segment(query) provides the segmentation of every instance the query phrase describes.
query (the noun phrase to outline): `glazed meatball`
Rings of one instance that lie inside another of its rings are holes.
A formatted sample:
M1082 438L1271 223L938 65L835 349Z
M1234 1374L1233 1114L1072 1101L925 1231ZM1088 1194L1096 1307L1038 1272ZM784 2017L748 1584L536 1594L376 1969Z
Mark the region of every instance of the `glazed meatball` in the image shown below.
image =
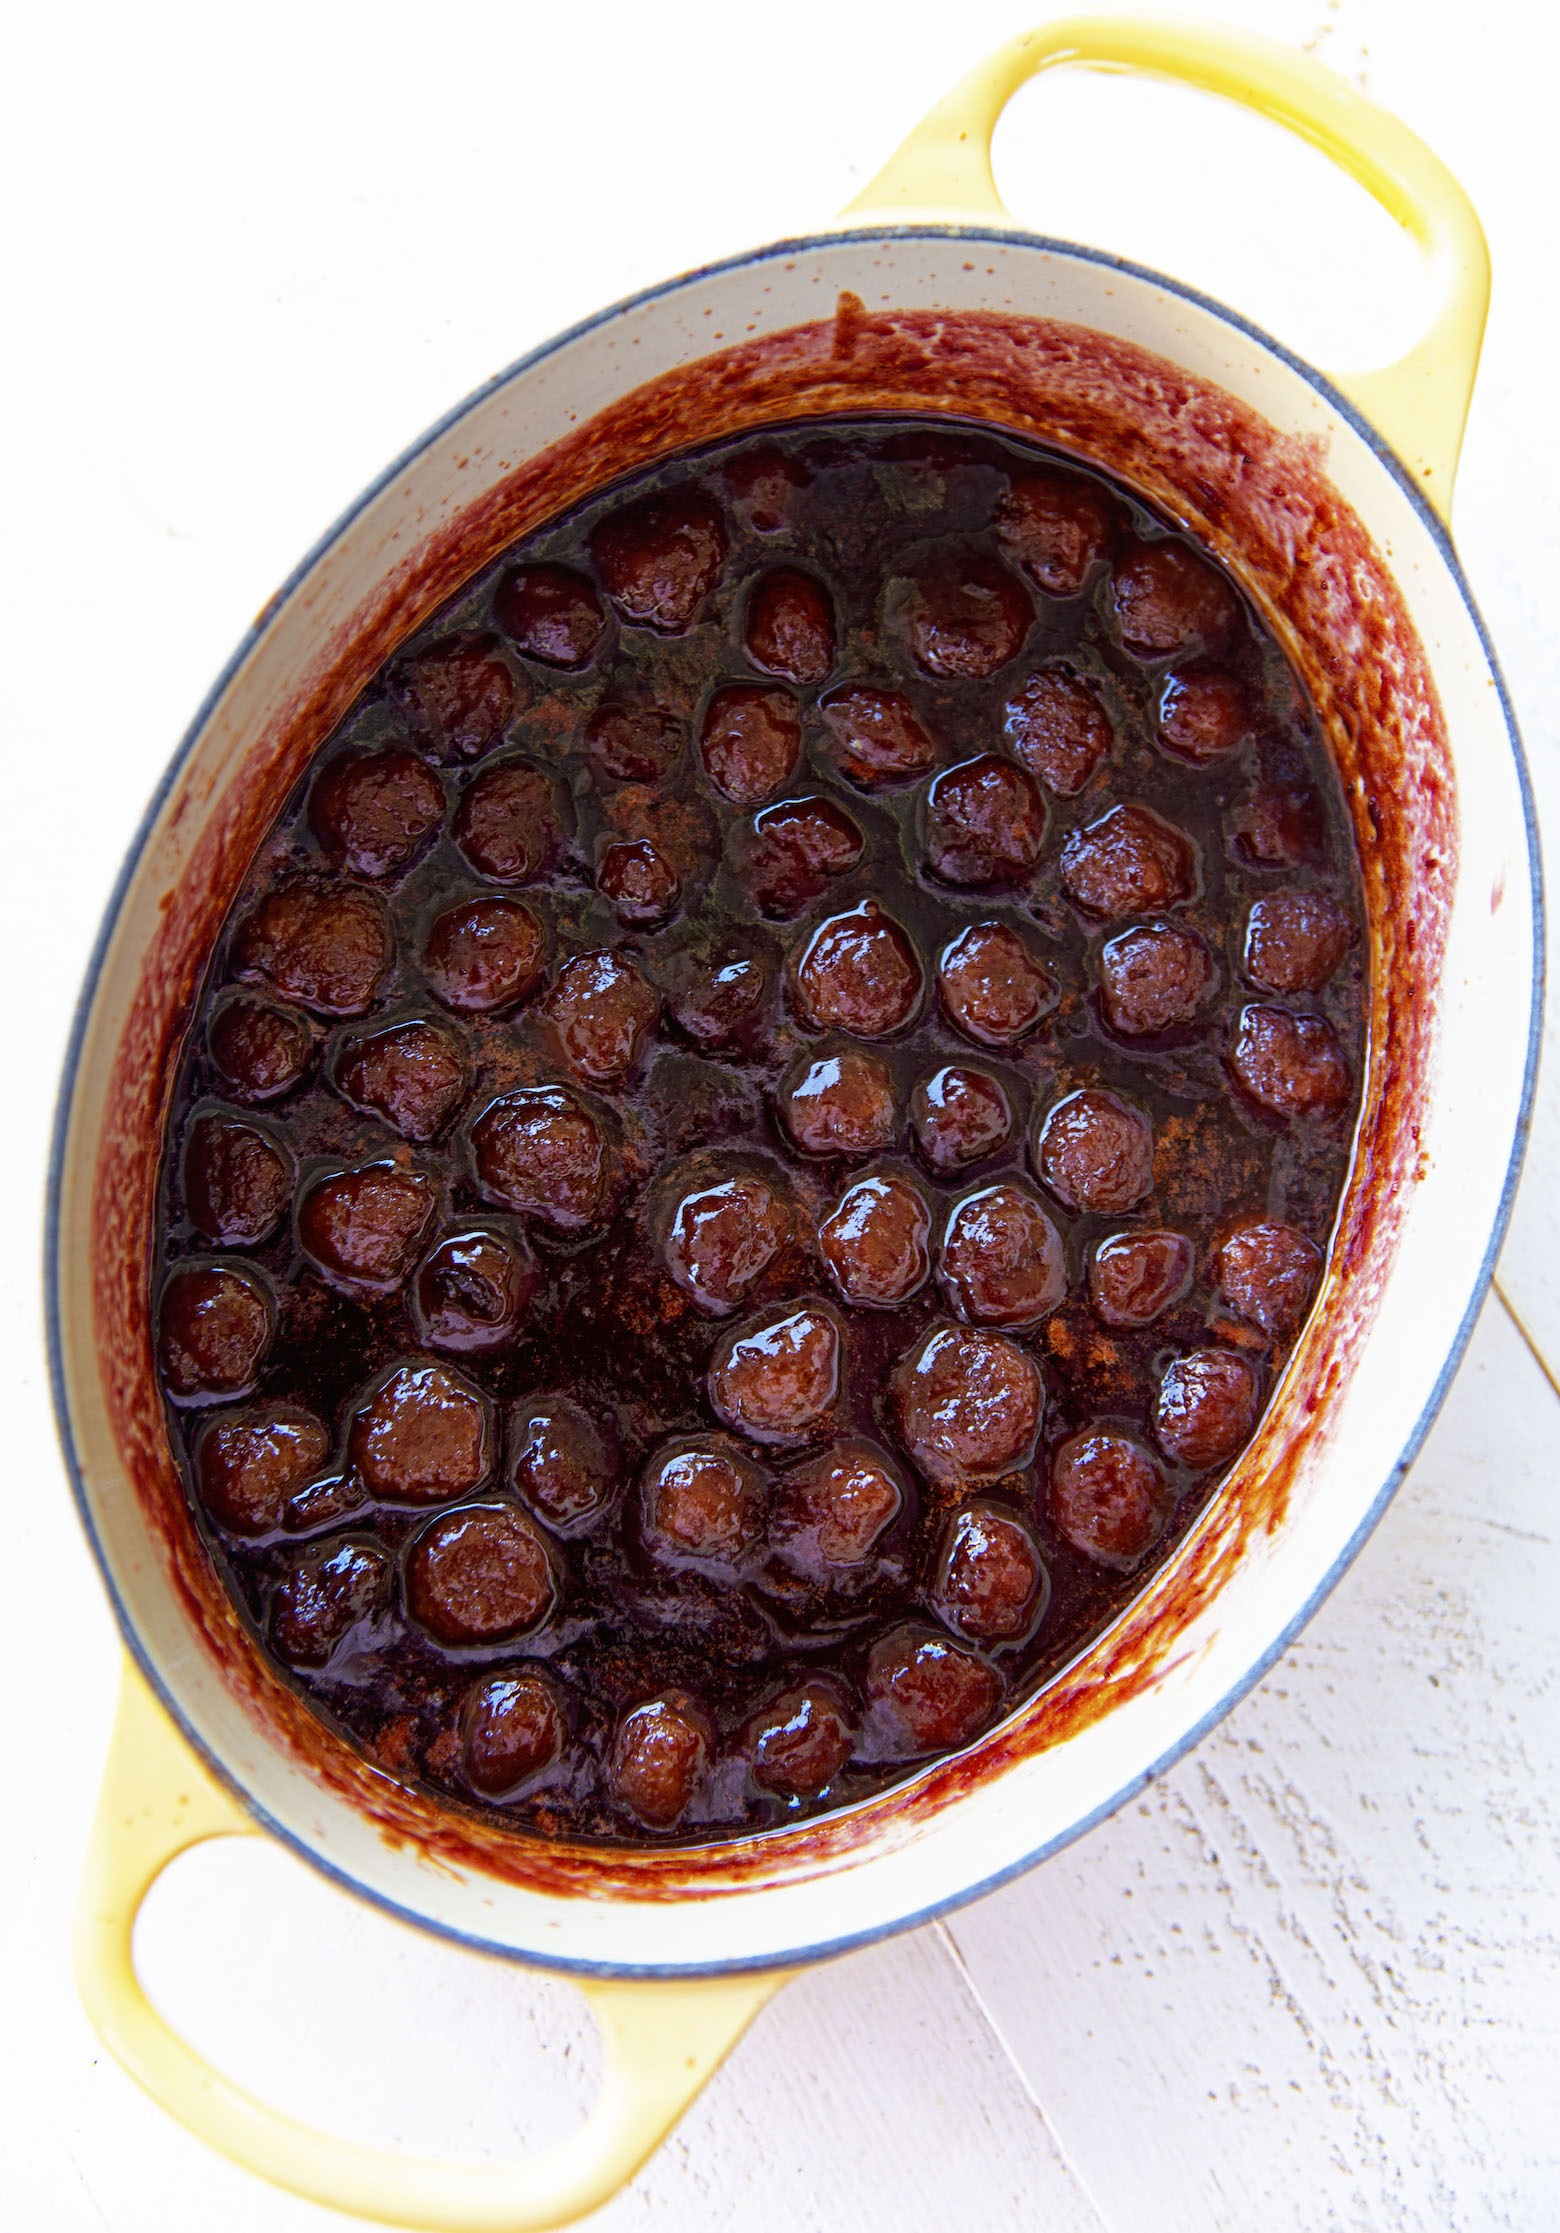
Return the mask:
M760 1443L784 1444L806 1438L830 1412L839 1391L841 1335L832 1313L821 1305L805 1302L774 1306L725 1336L717 1347L708 1374L709 1397L714 1410L724 1422Z
M578 1074L596 1084L616 1083L633 1067L655 1030L659 1015L659 997L633 965L613 951L601 950L576 956L560 968L544 1007L565 1059Z
M300 1197L297 1218L298 1240L308 1257L332 1282L373 1293L391 1293L410 1274L438 1208L438 1188L431 1177L387 1161L314 1179Z
M863 1307L892 1307L905 1301L925 1283L930 1270L930 1218L919 1190L897 1178L867 1177L850 1187L818 1229L819 1249L845 1301Z
M506 733L520 702L515 680L490 635L468 635L446 641L404 664L391 679L392 696L419 735L441 758L476 757L490 750Z
M564 1397L528 1398L515 1413L511 1441L510 1477L517 1492L552 1528L568 1531L593 1518L608 1503L618 1479L618 1445L584 1409Z
M1194 1249L1185 1236L1173 1230L1153 1230L1111 1235L1098 1244L1090 1260L1088 1275L1089 1298L1099 1318L1109 1326L1130 1330L1145 1326L1189 1292L1195 1271Z
M665 1261L673 1279L703 1310L720 1316L730 1313L786 1240L788 1221L784 1207L766 1182L752 1173L741 1173L680 1197L672 1216L665 1244Z
M612 780L640 784L657 784L665 780L682 749L685 725L669 710L652 705L611 702L601 705L585 725L584 748L596 770Z
M949 1626L978 1642L1003 1642L1022 1637L1033 1624L1042 1602L1047 1577L1036 1541L1028 1526L1013 1514L994 1505L975 1502L956 1514L947 1532L932 1595L933 1605Z
M211 1241L235 1246L259 1241L275 1227L291 1200L292 1160L264 1131L214 1112L197 1117L186 1134L183 1162L183 1191L186 1213L196 1231Z
M914 657L929 674L951 679L980 679L990 676L1021 651L1034 614L1030 598L1016 577L984 554L971 550L949 553L908 580L901 591L906 630Z
M705 1716L685 1694L676 1693L646 1701L630 1710L619 1723L607 1763L607 1781L612 1797L648 1828L662 1830L672 1829L691 1803L708 1770L714 1741Z
M1166 676L1158 705L1158 732L1162 747L1174 757L1198 767L1215 765L1248 739L1252 729L1251 711L1245 691L1236 677L1222 671L1190 671Z
M997 1080L984 1071L962 1066L945 1066L917 1083L911 1098L911 1120L919 1150L935 1175L947 1176L998 1151L1006 1142L1012 1129L1012 1111L1006 1092Z
M972 1652L938 1635L907 1625L891 1631L873 1645L867 1661L865 1689L876 1720L895 1752L910 1756L948 1750L967 1743L995 1711L1002 1689L995 1672Z
M1235 593L1217 570L1178 541L1165 540L1137 545L1117 566L1112 587L1113 606L1123 645L1144 659L1180 656L1199 650L1217 654L1228 642L1238 625L1241 611Z
M813 797L773 804L757 815L745 873L756 903L765 914L784 919L800 912L824 891L827 880L857 865L864 847L862 832L849 815L827 798Z
M968 926L944 948L938 964L938 986L944 1008L953 1024L978 1043L990 1046L1010 1045L1027 1035L1056 1004L1060 992L1052 975L1034 958L1019 933L1001 922L984 922Z
M690 943L663 963L661 974L665 998L675 1025L702 1050L746 1052L766 1043L778 974L776 960L764 934L738 928Z
M905 1506L905 1491L896 1468L881 1450L861 1437L848 1437L784 1475L775 1490L770 1533L781 1556L792 1566L813 1574L859 1566Z
M962 1198L949 1215L940 1244L938 1278L950 1306L963 1320L982 1325L1019 1326L1033 1324L1064 1299L1068 1282L1061 1236L1037 1200L1024 1187L1003 1182Z
M892 1146L898 1131L893 1079L886 1065L876 1056L847 1047L834 1055L798 1057L778 1092L778 1108L783 1125L793 1142L807 1154L864 1156Z
M350 1453L371 1496L416 1505L448 1503L474 1492L487 1479L492 1463L487 1405L475 1389L443 1366L419 1360L396 1366L355 1416L349 1438Z
M532 1525L512 1505L492 1504L469 1507L434 1519L413 1541L406 1560L406 1598L412 1617L444 1643L458 1645L495 1641L521 1634L542 1620L554 1602L555 1582L548 1551Z
M793 776L801 757L801 721L796 699L784 689L732 685L715 692L706 709L699 735L700 760L711 785L725 798L740 806L756 805L772 797Z
M828 592L812 578L791 569L780 569L762 578L750 593L743 641L749 658L761 670L804 686L822 683L834 664L835 628L832 604Z
M353 1630L385 1606L391 1590L391 1565L387 1552L374 1540L343 1539L314 1546L302 1553L277 1587L272 1609L271 1634L278 1651L290 1664L312 1668L324 1666Z
M404 747L341 753L328 763L314 782L309 804L309 824L334 866L351 874L376 880L397 875L411 864L442 824L445 803L442 785L424 760Z
M1275 1338L1285 1338L1297 1331L1307 1312L1321 1275L1323 1257L1315 1243L1295 1228L1274 1220L1253 1217L1238 1224L1224 1240L1216 1257L1219 1289L1234 1312Z
M597 887L613 906L619 921L628 927L652 926L663 922L674 912L681 894L681 881L672 862L652 841L643 839L615 841L603 846L597 866Z
M763 1789L783 1797L814 1797L826 1789L850 1757L854 1744L854 1733L848 1709L835 1685L815 1678L780 1695L750 1725L748 1734L753 1780Z
M606 591L626 621L667 634L680 633L691 624L719 577L725 559L727 543L724 522L715 506L696 492L684 491L656 497L625 507L597 525L590 537L592 554Z
M1286 1008L1253 1004L1240 1011L1230 1056L1230 1067L1240 1087L1265 1110L1278 1117L1334 1116L1348 1104L1352 1085L1348 1066L1332 1025L1320 1014L1295 1014Z
M645 1542L654 1553L673 1562L692 1561L729 1568L757 1544L763 1532L766 1496L763 1475L735 1444L718 1434L683 1439L662 1448L649 1461L640 1484L640 1518Z
M1250 981L1264 990L1286 994L1318 991L1334 976L1355 937L1350 919L1335 899L1323 891L1295 891L1271 894L1253 901L1247 915L1242 966Z
M1100 1008L1109 1027L1123 1037L1148 1037L1194 1023L1217 985L1217 972L1205 942L1194 932L1178 926L1156 923L1132 928L1107 941L1099 957Z
M1070 1437L1053 1453L1046 1513L1059 1534L1077 1550L1098 1564L1123 1572L1135 1564L1162 1532L1167 1515L1165 1485L1157 1464L1139 1444L1124 1434L1094 1428Z
M837 688L819 703L819 712L831 740L831 756L840 773L860 789L871 790L917 780L937 763L937 748L909 702L899 693L863 686Z
M1043 1419L1044 1385L1034 1360L1007 1336L989 1330L946 1326L933 1328L914 1345L894 1373L890 1396L898 1416L900 1441L926 1478L943 1486L993 1481L1030 1463Z
M1067 1209L1115 1214L1132 1208L1153 1188L1153 1133L1148 1117L1109 1091L1081 1088L1054 1104L1038 1125L1031 1154L1037 1174Z
M418 1273L414 1293L419 1332L427 1345L456 1354L487 1354L512 1342L540 1280L536 1266L522 1239L479 1227L445 1235L426 1257Z
M1162 911L1190 900L1197 890L1196 856L1190 840L1143 806L1133 803L1115 806L1095 823L1072 833L1062 850L1060 870L1061 885L1078 910L1106 922L1129 915Z
M490 1104L472 1127L473 1161L477 1182L489 1200L539 1219L561 1233L583 1232L603 1214L615 1168L598 1119L570 1088L561 1084L520 1088Z
M520 902L496 897L463 902L441 913L429 929L422 964L431 990L444 1005L462 1014L483 1014L511 1006L531 992L541 972L545 948L544 934L535 916Z
M177 1267L164 1284L159 1309L158 1359L167 1389L176 1401L202 1402L224 1400L247 1392L273 1335L274 1312L269 1290L253 1270L186 1264Z
M1173 1461L1198 1470L1233 1458L1249 1439L1257 1418L1259 1390L1255 1369L1242 1357L1227 1350L1207 1349L1177 1358L1165 1371L1155 1396L1151 1425L1159 1447Z
M243 1101L264 1102L286 1093L301 1080L309 1064L314 1041L303 1016L245 992L233 992L219 1006L208 1029L208 1050L213 1064L232 1094Z
M1015 758L1040 782L1058 796L1071 797L1082 791L1111 750L1115 736L1110 720L1093 686L1058 662L1033 673L1008 699L1004 713L1004 735Z
M766 444L747 449L727 464L723 476L737 509L756 533L768 535L782 533L792 520L796 496L808 486L808 476L799 464L775 446Z
M508 759L484 766L465 790L455 817L453 833L458 848L477 873L499 883L525 883L549 866L562 841L557 797L551 780L526 760Z
M1046 827L1046 809L1033 779L1021 766L987 753L942 772L931 784L925 806L925 849L928 871L942 881L960 886L1016 883L1031 874L1039 860Z
M1247 861L1262 868L1290 869L1320 866L1326 857L1326 818L1320 798L1302 773L1268 778L1259 783L1235 812L1230 823L1235 852Z
M461 1042L438 1024L417 1020L394 1024L366 1038L347 1041L337 1058L333 1083L354 1107L380 1115L406 1138L420 1144L433 1140L453 1118L467 1090L467 1069Z
M394 939L385 905L377 894L354 887L324 889L298 884L267 893L238 929L233 946L233 962L240 975L263 978L285 997L325 1016L356 1016L371 1006L394 958Z
M331 1442L323 1422L305 1409L289 1405L263 1413L219 1418L204 1425L194 1448L194 1472L203 1504L212 1517L231 1532L248 1537L264 1535L281 1525L283 1506L294 1491L322 1468Z
M838 1030L869 1038L886 1036L902 1028L914 1015L923 993L923 971L907 932L871 899L851 911L826 919L812 935L796 968L797 990L804 1017L814 1028Z
M586 577L567 567L543 564L519 568L505 577L494 598L494 614L499 626L525 656L552 667L575 670L588 663L607 622L597 591Z
M481 1795L495 1800L513 1796L558 1760L564 1741L564 1718L548 1678L536 1670L491 1675L472 1687L461 1713L462 1765L468 1783Z
M1102 489L1080 478L1060 473L1013 474L1007 493L996 508L995 525L1006 550L1043 591L1054 597L1072 597L1082 589L1093 567L1108 556L1114 539L1115 508Z

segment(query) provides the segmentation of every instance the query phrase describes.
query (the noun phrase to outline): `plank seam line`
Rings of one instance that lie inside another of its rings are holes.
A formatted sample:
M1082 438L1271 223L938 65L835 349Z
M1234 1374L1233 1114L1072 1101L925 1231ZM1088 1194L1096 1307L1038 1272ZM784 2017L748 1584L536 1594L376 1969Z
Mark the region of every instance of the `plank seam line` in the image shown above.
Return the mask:
M1560 1398L1560 1377L1550 1363L1538 1339L1514 1300L1505 1282L1497 1271L1493 1283L1495 1290L1504 1308L1554 1393Z

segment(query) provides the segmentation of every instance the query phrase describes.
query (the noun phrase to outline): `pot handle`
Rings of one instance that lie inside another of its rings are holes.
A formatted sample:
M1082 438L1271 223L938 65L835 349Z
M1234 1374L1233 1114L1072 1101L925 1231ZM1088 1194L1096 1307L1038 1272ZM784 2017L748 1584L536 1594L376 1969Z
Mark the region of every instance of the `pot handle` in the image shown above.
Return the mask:
M603 2032L606 2060L601 2093L586 2123L561 2144L520 2165L416 2158L329 2136L264 2105L213 2068L164 2022L142 1990L133 1962L132 1933L140 1903L170 1859L209 1837L259 1833L255 1823L200 1764L129 1660L88 1853L75 1937L75 1974L87 2013L103 2040L142 2087L185 2127L231 2160L312 2201L385 2224L448 2233L518 2233L563 2225L598 2207L633 2178L783 1979L775 1974L680 1981L576 1980Z
M844 214L854 219L1012 222L995 187L990 160L992 132L1018 87L1042 71L1068 62L1110 72L1148 75L1218 94L1285 126L1327 154L1412 234L1422 250L1433 291L1430 323L1422 339L1396 364L1330 378L1385 437L1446 520L1487 314L1490 280L1488 250L1478 216L1454 176L1405 125L1306 54L1232 26L1101 16L1060 19L1014 39L984 59L933 108Z

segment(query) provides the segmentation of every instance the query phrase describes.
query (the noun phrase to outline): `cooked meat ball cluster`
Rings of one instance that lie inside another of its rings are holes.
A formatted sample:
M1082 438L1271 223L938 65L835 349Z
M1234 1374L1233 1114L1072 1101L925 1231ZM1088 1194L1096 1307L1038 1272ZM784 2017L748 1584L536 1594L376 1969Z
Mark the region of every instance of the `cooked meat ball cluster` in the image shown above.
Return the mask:
M381 672L328 740L255 858L218 948L184 1054L163 1167L154 1335L171 1430L210 1549L260 1647L324 1718L382 1770L496 1822L554 1838L717 1840L855 1803L973 1739L1066 1663L1138 1592L1252 1439L1321 1285L1360 1092L1367 990L1359 879L1342 798L1307 703L1269 634L1212 559L1123 490L1048 454L960 424L878 420L777 428L622 483L516 545Z

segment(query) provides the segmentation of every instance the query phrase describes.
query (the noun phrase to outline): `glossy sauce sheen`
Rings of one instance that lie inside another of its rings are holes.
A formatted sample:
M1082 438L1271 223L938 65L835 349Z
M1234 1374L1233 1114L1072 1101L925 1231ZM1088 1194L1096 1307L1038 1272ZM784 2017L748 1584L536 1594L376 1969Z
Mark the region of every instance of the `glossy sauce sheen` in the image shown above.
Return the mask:
M886 420L794 427L690 456L607 493L514 549L379 677L320 755L251 869L191 1030L164 1164L159 1349L171 1429L212 1551L263 1645L324 1715L392 1775L549 1836L696 1840L765 1828L851 1803L975 1736L1068 1661L1143 1586L1248 1440L1316 1287L1346 1167L1363 1057L1363 914L1342 801L1307 704L1272 640L1212 564L1120 489L983 430Z

